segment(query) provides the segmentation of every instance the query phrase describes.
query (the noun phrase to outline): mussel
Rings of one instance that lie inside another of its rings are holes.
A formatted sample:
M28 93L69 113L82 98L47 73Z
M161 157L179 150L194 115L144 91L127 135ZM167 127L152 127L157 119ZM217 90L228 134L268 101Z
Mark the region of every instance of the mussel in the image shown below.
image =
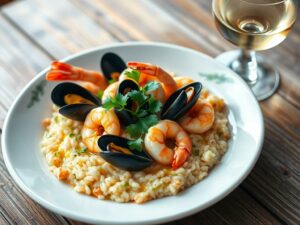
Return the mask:
M78 84L67 82L59 84L52 90L51 96L52 102L56 105L60 107L59 112L61 114L68 118L80 121L84 121L88 113L93 109L100 106L100 101L97 97L93 95L87 90L81 86L77 85Z
M98 145L101 150L100 155L106 161L118 168L129 171L137 171L142 170L147 167L151 165L153 161L144 151L130 150L128 143L128 139L122 137L111 135L102 135L98 140Z
M134 81L130 79L126 79L122 81L121 81L118 88L117 93L124 95L129 92L133 90L139 90L139 85ZM118 117L122 122L125 126L126 126L135 122L129 112L124 110L122 111L115 109L115 111ZM128 109L132 109L134 106L134 102L131 101L133 100L128 99L127 101L126 108Z
M103 73L107 80L118 80L119 75L127 68L126 64L119 56L114 53L108 52L110 53L105 53L101 59L100 63L100 67Z
M202 84L199 82L194 82L183 87L174 92L168 99L164 105L162 110L161 113L161 119L166 119L173 120L175 121L180 119L188 110L192 108L198 99L202 88Z

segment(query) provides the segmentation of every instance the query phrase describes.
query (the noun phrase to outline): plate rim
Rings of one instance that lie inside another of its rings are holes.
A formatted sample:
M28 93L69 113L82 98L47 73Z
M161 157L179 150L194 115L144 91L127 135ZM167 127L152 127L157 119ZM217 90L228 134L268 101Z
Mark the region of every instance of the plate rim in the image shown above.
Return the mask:
M121 222L116 220L114 221L109 221L101 219L89 218L80 215L76 215L66 209L64 209L52 204L28 188L15 171L10 162L7 149L7 131L8 122L12 112L18 103L20 99L30 86L38 80L49 70L50 66L47 67L40 72L29 82L23 88L14 100L8 111L4 121L1 140L2 144L2 150L4 161L9 173L17 184L28 196L41 205L51 211L64 216L80 221L92 223L102 223L115 225L120 224L124 225L127 224L141 224L139 223L148 224L168 222L179 219L193 214L211 206L225 197L229 194L249 175L256 163L261 153L264 139L265 131L263 115L260 106L248 86L241 77L211 57L203 53L193 49L173 44L161 42L145 42L135 41L133 42L127 42L107 44L84 50L66 57L61 60L59 60L64 62L98 51L104 50L116 47L137 46L151 46L176 49L191 52L191 53L200 55L205 58L212 60L216 63L223 66L225 70L235 76L251 94L251 95L254 100L255 107L258 112L259 122L261 129L255 158L253 158L249 167L241 177L235 181L233 185L228 188L223 190L220 195L219 195L207 203L179 213L159 218L151 219L145 219L137 221Z

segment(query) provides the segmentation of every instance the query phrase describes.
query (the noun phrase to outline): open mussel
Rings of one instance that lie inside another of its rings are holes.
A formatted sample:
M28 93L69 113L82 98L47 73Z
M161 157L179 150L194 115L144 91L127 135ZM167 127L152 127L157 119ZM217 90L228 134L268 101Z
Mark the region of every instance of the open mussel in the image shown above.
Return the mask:
M108 52L110 53L105 53L101 59L100 64L101 69L103 73L107 80L118 80L119 75L127 68L126 64L119 56L114 53Z
M60 107L59 112L61 114L68 118L75 120L84 121L88 113L93 109L99 106L100 102L98 98L90 93L90 92L81 86L74 83L66 82L57 85L52 91L51 96L52 102L56 105Z
M138 171L144 169L152 164L152 160L144 151L130 150L128 143L128 139L122 137L111 135L102 135L98 140L98 145L101 150L100 155L101 157L111 164L121 169L129 171Z
M164 105L161 114L161 119L166 119L173 120L175 121L180 119L188 110L192 108L198 99L202 88L202 84L199 82L194 82L183 87L174 92L168 99Z
M129 92L133 90L139 90L139 85L134 81L130 79L126 79L122 81L121 81L118 88L117 93L124 95ZM129 112L124 110L122 111L115 109L115 111L118 117L122 123L126 126L135 122ZM128 98L125 108L132 110L134 106L134 102L133 102L129 99Z

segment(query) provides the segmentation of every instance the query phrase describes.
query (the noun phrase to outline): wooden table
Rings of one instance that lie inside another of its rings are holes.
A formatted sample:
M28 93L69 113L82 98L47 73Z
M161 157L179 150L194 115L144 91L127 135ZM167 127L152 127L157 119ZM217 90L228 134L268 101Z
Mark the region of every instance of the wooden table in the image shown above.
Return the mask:
M224 51L234 48L222 38L215 29L211 14L211 2L202 0L186 1L179 0L151 1L89 0L27 0L11 3L0 9L0 127L1 129L8 109L19 92L34 76L54 59L59 59L82 50L108 43L139 40L144 41L158 41L174 43L198 50L213 57ZM281 69L282 78L280 87L276 94L260 104L264 115L266 132L262 153L255 167L249 176L239 187L223 200L211 207L192 216L167 224L172 225L211 224L300 224L300 157L300 24L299 19L293 30L285 42L263 54ZM19 189L8 173L0 152L0 224L81 224L48 211L33 201Z

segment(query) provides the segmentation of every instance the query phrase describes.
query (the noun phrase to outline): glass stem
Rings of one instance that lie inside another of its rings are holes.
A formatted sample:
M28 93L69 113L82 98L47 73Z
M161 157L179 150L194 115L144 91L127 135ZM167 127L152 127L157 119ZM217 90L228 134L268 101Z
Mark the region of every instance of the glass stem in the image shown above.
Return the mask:
M258 77L257 72L257 62L255 54L255 51L245 50L241 50L241 52L239 57L237 60L233 61L231 65L230 64L231 69L241 76L247 83L251 85L255 83L256 83Z

